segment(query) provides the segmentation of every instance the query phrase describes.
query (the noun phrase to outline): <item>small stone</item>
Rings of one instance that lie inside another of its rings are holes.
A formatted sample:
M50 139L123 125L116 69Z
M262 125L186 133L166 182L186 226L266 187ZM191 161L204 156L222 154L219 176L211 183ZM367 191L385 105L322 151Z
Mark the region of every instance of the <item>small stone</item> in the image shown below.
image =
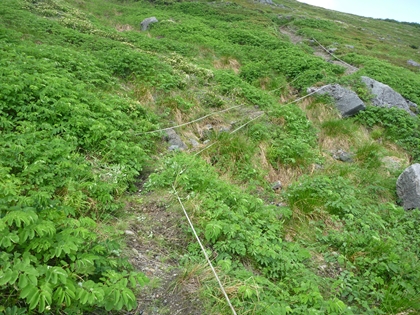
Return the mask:
M168 150L171 151L180 150L180 147L177 145L172 145L170 146L169 146Z
M190 141L193 147L195 148L199 146L200 145L199 142L192 138L191 137Z
M339 155L339 160L343 162L347 162L349 163L353 162L352 155L349 153L345 152L341 152Z
M129 230L125 230L124 234L125 233L127 235L134 236L135 234L133 231Z
M272 189L276 191L277 190L282 189L282 183L279 181L277 181L273 183L271 187Z
M221 132L229 132L230 130L230 128L228 127L222 127L218 130Z
M170 151L179 150L183 150L187 149L187 147L178 134L172 129L167 129L166 132L165 140L170 144L169 149Z
M344 151L340 149L340 150L337 151L332 153L332 157L337 160L344 162L350 163L353 162L352 155L353 154Z
M327 265L323 264L325 265L321 265L320 264L319 269L324 270L327 268Z

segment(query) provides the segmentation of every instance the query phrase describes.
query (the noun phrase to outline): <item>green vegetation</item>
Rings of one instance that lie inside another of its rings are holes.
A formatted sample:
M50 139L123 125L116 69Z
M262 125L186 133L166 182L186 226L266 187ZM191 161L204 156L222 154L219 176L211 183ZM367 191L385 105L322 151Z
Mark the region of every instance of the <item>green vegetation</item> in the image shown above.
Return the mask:
M419 24L368 19L308 6L292 0L279 1L280 6L264 5L250 1L218 2L103 0L3 0L0 6L0 314L70 314L139 312L149 307L141 296L144 292L169 283L157 281L151 265L133 265L133 251L148 264L158 255L160 268L171 274L170 261L182 272L168 292L173 292L190 278L197 284L190 294L201 301L201 314L230 314L216 281L203 272L204 257L185 220L171 223L181 235L163 240L145 231L152 226L164 236L162 218L153 222L150 212L183 213L173 195L175 187L200 236L238 314L414 314L420 312L420 211L403 211L395 192L395 180L408 164L420 161L420 119L403 111L369 106L355 117L341 120L328 97L308 98L295 102L311 86L339 82L352 87L365 102L371 97L359 78L365 74L390 86L420 106L420 79L418 71L405 62L418 59ZM313 37L327 47L338 47L337 56L361 70L346 76L346 68L314 55ZM184 152L168 151L161 128L189 123L175 130L190 148ZM147 32L139 32L139 22L153 15L159 19ZM352 160L348 164L331 157L345 150ZM280 30L284 29L303 39L296 46ZM180 313L161 305L157 313ZM275 191L270 186L280 180L283 188ZM124 235L136 238L127 244Z

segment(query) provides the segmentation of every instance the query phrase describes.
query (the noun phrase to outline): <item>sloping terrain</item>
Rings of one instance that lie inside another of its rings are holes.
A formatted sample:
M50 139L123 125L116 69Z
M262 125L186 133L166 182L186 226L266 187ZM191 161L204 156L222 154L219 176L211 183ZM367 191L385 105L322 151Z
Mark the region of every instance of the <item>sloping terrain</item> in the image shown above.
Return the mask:
M370 19L309 6L292 0L279 0L272 4L240 0L234 2L97 0L2 0L0 10L0 314L232 314L321 314L416 314L420 312L420 210L404 211L396 194L395 181L407 166L420 162L420 119L397 109L370 106L371 94L359 78L366 75L391 87L407 99L420 105L420 68L406 61L420 62L420 28L419 24ZM356 116L343 119L330 98L307 95L307 88L336 82L353 90L369 106ZM232 306L227 302L184 214L185 209L209 256ZM152 16L159 20L141 32L140 22Z

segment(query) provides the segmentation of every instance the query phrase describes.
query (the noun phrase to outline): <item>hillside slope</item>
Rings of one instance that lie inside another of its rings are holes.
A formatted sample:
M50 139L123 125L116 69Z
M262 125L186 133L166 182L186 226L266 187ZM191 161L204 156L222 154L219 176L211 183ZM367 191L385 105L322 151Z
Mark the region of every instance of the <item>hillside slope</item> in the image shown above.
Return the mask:
M309 6L290 0L262 3L240 0L234 2L97 0L2 0L0 12L0 314L116 314L232 314L325 314L415 314L420 312L420 210L404 211L394 189L397 178L407 166L420 161L420 119L397 109L370 106L371 95L359 77L368 76L392 87L407 99L420 105L420 68L406 61L420 62L420 25L370 19ZM330 98L307 95L307 88L336 82L355 91L368 107L356 116L343 119ZM183 213L188 213L232 305L228 304ZM140 31L141 21L154 16L159 21Z

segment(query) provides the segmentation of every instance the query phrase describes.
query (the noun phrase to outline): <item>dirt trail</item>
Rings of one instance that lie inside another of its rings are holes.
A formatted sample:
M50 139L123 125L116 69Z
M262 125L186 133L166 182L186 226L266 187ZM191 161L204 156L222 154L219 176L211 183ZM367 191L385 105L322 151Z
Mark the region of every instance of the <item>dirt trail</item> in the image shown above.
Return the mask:
M182 229L180 222L185 219L180 213L167 208L168 201L156 196L143 196L147 201L139 206L136 202L127 206L134 213L137 219L131 223L129 228L126 232L128 249L131 253L130 261L135 269L145 273L151 282L142 289L138 299L138 309L132 314L153 315L203 315L203 306L198 294L200 285L196 277L185 276L178 260L182 253L188 245L185 239L185 233Z

